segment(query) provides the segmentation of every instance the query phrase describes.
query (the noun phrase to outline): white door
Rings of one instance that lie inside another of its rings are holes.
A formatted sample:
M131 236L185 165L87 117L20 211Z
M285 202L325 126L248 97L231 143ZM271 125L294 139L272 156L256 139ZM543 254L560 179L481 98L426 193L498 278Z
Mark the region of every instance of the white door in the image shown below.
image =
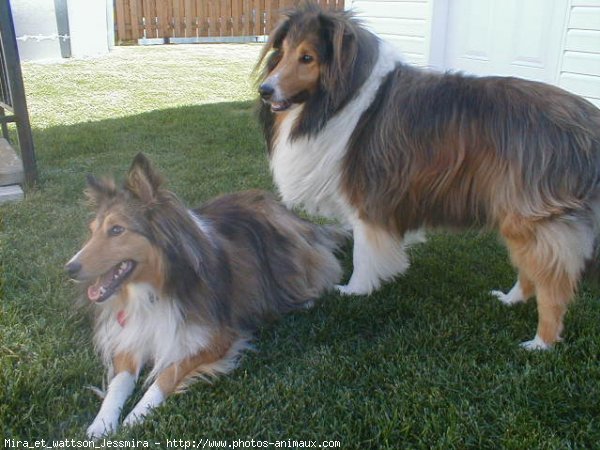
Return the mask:
M457 70L479 75L505 75L521 77L556 84L558 80L558 67L567 14L568 0L447 0L447 25L444 58L444 67L448 70Z

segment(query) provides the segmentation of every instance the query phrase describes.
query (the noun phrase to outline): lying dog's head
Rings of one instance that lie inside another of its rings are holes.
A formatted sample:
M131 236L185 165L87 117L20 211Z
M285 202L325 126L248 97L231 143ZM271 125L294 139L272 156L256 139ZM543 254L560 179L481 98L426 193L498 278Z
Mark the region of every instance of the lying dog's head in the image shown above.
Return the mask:
M149 282L155 286L161 277L162 270L158 248L153 244L152 232L149 221L152 209L160 200L162 179L153 169L144 155L140 154L134 160L123 187L118 189L113 180L88 177L86 193L96 213L95 217L89 225L91 236L84 246L66 265L66 269L72 279L87 284L87 296L91 302L101 303L119 292L123 285L129 282Z
M324 11L314 4L308 3L284 14L284 19L271 34L258 63L264 67L260 79L259 92L263 101L270 106L272 112L279 113L304 103L312 101L324 106L328 113L335 112L345 104L366 78L377 55L377 39L371 34L362 29L350 13L341 11Z

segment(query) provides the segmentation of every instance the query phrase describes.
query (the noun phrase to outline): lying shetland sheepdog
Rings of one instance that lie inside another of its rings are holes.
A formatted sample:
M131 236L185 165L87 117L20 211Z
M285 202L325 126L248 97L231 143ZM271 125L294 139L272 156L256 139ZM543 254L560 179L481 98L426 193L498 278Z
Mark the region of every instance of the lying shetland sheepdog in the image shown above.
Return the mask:
M560 338L566 306L573 297L587 260L592 259L600 224L600 111L585 100L556 87L522 79L499 77L477 77L448 73L432 73L406 64L394 49L367 30L348 12L326 12L309 3L289 12L270 36L257 67L262 68L259 91L263 103L260 109L274 179L286 205L300 205L310 212L337 218L354 230L353 273L347 285L338 287L343 294L368 294L409 266L404 247L406 233L424 227L484 226L498 228L519 271L517 284L507 293L492 291L503 303L513 304L537 295L539 322L535 338L522 344L527 349L547 349Z
M127 426L139 421L173 392L187 386L194 378L225 373L234 368L240 351L244 349L252 329L267 318L305 307L340 280L341 268L333 253L344 236L334 228L321 227L300 219L264 192L252 191L222 196L195 210L189 210L170 192L162 188L162 179L140 153L133 161L123 188L117 188L114 182L89 177L87 193L97 213L90 226L91 238L66 266L69 275L87 287L87 295L95 310L95 343L108 369L111 380L99 413L87 431L90 437L96 438L116 430L123 404L132 392L141 369L147 363L154 365L148 379L152 384L124 421Z

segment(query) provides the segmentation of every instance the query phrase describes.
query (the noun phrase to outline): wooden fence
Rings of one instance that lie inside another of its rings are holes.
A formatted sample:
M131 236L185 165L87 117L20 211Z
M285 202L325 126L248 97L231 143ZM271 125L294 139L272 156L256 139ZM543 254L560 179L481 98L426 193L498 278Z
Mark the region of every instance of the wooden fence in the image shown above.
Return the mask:
M191 38L223 38L267 35L278 22L279 12L296 4L299 0L115 0L116 43L136 41L140 39ZM332 9L343 9L345 0L318 0L322 7Z

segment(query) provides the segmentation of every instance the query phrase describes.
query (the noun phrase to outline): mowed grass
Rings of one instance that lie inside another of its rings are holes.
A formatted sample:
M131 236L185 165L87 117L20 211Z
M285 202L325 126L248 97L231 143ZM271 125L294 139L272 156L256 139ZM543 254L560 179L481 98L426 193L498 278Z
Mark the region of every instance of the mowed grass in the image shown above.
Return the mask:
M255 339L256 352L247 353L237 371L210 384L197 383L185 394L172 397L142 426L119 431L115 439L141 439L165 444L167 439L282 440L340 441L342 448L597 448L600 437L600 308L598 289L585 284L566 317L565 341L552 352L532 353L519 349L518 342L534 337L537 317L534 302L509 308L487 295L491 288L509 289L516 277L498 237L472 231L460 234L436 233L411 251L413 264L405 275L368 298L329 294L310 311L290 315L261 329ZM170 188L191 206L221 193L250 188L273 189L261 135L253 113L251 71L260 48L251 44L138 48L117 48L109 57L56 64L23 64L41 180L22 203L0 206L0 425L3 439L81 439L101 404L87 386L102 386L104 372L92 348L90 321L74 307L75 289L63 272L63 265L85 240L90 213L83 202L84 174L123 176L136 152L144 151L167 177ZM350 245L342 255L348 276L351 270ZM125 408L129 409L143 392L139 388Z

